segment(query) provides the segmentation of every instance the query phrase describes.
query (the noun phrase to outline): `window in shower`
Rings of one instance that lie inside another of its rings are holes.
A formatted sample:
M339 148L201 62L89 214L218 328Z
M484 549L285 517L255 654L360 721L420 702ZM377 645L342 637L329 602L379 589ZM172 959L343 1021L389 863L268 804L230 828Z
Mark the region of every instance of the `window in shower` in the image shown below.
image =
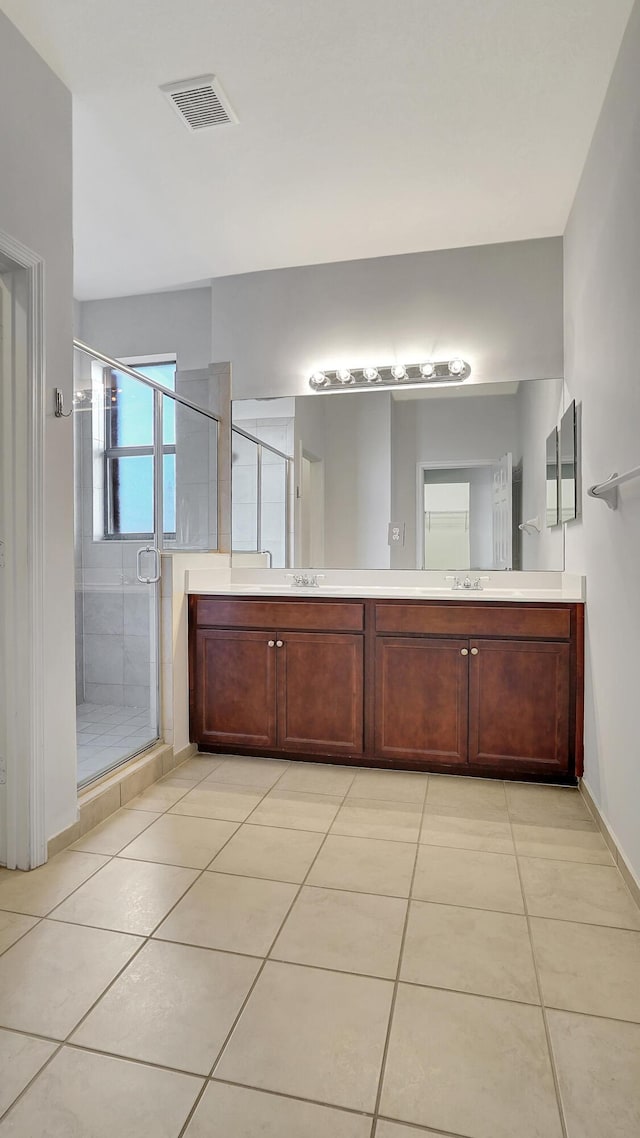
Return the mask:
M154 527L154 506L155 462L159 460L159 448L155 449L154 391L133 378L115 370L105 369L105 456L104 534L106 538L147 540L152 538ZM165 539L174 539L176 535L176 428L175 405L170 398L163 401L162 444L163 498L163 525ZM170 390L175 390L176 364L170 360L150 363L135 364L136 370Z

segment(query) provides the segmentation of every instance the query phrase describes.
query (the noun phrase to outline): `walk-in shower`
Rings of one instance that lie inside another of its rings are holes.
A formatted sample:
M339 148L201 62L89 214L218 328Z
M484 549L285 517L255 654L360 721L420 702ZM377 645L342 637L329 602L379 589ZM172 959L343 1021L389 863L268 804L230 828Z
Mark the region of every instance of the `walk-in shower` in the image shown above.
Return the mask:
M78 782L82 787L160 739L159 633L161 553L179 550L215 550L218 546L218 389L207 373L178 372L175 359L153 357L124 364L75 341L74 393L76 632L76 677Z

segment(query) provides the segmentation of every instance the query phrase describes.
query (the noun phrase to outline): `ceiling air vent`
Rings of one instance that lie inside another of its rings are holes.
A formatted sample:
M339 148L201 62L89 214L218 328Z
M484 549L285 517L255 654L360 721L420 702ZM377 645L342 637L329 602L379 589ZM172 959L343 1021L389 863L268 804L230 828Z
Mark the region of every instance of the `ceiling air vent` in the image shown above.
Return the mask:
M193 132L229 123L236 123L238 120L215 76L209 75L164 85L161 89L184 124Z

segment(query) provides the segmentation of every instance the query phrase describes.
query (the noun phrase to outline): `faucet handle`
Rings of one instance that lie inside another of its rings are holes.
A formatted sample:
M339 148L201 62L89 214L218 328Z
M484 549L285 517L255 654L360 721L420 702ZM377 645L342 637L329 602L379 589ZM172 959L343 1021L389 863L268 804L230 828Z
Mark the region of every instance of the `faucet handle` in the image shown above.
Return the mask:
M455 590L461 589L463 586L460 579L457 575L446 575L445 579L453 582L452 589Z
M489 575L481 575L474 578L473 585L473 589L478 591L482 591L483 587L481 583L482 581L491 579Z

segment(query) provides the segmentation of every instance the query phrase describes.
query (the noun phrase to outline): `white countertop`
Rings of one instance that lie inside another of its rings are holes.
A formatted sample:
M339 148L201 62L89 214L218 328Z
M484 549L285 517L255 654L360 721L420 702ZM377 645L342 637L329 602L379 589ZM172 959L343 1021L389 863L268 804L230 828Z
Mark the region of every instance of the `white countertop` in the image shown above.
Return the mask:
M298 587L277 579L283 575L280 571L256 570L241 572L238 576L253 575L251 580L229 580L229 576L198 569L186 571L185 592L202 595L237 596L288 596L292 598L339 599L383 599L444 600L486 602L536 602L540 603L579 602L584 601L584 578L571 574L535 573L509 574L509 588L501 584L499 574L480 590L452 589L451 585L438 582L419 584L399 584L388 582L362 583L358 581L322 581L318 587ZM277 578L272 582L264 577L269 573ZM514 577L527 578L516 583Z

